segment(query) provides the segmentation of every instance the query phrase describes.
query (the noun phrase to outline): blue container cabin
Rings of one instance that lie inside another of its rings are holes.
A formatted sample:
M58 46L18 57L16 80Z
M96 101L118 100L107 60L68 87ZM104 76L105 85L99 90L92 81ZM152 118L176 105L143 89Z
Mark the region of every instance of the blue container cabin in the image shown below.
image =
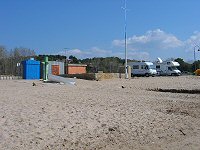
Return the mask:
M32 58L28 60L22 61L23 69L23 79L40 79L40 61L37 61Z

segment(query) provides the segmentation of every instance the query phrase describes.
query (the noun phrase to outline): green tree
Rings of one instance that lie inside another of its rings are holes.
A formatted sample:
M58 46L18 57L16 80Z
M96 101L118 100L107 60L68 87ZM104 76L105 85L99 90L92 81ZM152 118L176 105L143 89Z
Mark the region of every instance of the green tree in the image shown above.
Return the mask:
M193 73L196 69L200 69L200 60L197 61L195 61L192 65L192 67Z
M102 71L106 73L113 72L111 73L119 72L120 65L121 66L123 66L124 60L120 58L116 57L108 57L104 58L100 57L96 57L92 58L87 58L80 61L82 62L80 63L87 64L87 72L95 72Z
M70 55L69 57L70 61L70 63L72 63L77 64L81 62L74 56Z
M44 62L44 57L47 56L49 61L57 61L57 60L61 61L65 61L66 60L66 56L60 55L37 55L39 56L35 56L35 59L42 62L43 60Z
M182 58L178 58L174 60L176 61L181 65L177 68L182 72L192 72L192 65L188 63L186 63Z

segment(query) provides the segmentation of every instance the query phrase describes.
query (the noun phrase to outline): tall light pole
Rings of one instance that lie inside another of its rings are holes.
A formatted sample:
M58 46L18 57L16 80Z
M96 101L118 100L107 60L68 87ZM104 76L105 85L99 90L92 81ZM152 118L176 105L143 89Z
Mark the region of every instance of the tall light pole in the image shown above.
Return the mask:
M127 25L127 13L126 0L124 0L124 8L123 6L124 12L124 31L125 45L125 79L128 79L128 73L127 58L127 31L126 33Z
M67 72L68 69L67 68L68 63L67 54L67 49L70 49L68 48L64 48L65 52L65 54L66 58L64 63L65 63L64 67L65 65L65 69L63 70L65 70L65 74L67 74L68 70Z
M67 50L70 48L64 48L65 52L66 59L67 61Z
M195 51L197 47L199 49L196 51L200 51L200 46L199 45L195 45L197 46L194 46L194 69L196 72L196 65L195 60L196 62L196 58Z

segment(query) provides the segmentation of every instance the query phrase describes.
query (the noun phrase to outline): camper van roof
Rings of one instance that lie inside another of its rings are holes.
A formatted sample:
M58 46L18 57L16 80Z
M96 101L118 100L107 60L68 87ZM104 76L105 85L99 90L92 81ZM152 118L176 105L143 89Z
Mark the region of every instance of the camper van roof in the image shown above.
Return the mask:
M163 62L161 58L158 57L157 59L158 61L156 62L161 63Z
M177 62L173 61L171 61L171 64L174 66L179 66L181 65Z
M153 63L151 62L144 62L148 65L153 65Z

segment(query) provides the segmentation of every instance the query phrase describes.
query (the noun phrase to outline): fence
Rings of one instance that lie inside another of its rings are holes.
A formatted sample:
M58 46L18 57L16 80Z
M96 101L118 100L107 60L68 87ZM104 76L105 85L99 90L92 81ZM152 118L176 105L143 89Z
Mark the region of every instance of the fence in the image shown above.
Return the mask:
M22 76L18 76L8 75L0 75L0 80L15 80L22 79Z

